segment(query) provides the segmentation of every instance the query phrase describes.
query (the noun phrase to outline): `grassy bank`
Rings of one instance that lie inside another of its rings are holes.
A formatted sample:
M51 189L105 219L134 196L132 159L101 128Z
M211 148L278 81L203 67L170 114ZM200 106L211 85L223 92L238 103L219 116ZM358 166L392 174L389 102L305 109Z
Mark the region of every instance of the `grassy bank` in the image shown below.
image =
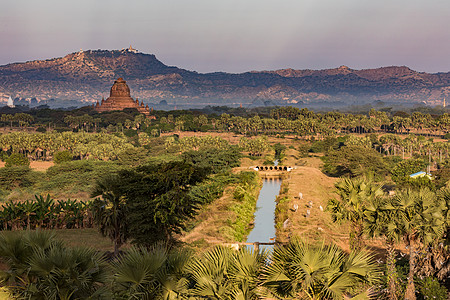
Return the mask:
M197 226L188 232L185 232L182 237L183 241L193 246L204 247L211 244L230 242L244 241L252 228L251 224L254 217L254 213L256 208L256 203L262 183L261 179L256 172L243 171L238 174L233 175L236 180L226 188L222 196L203 208L195 220Z

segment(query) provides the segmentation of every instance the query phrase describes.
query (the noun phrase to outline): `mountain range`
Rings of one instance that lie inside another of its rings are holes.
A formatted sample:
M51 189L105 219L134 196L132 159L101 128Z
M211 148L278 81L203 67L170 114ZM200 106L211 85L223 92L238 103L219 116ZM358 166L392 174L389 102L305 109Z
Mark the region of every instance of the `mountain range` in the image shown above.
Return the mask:
M433 105L441 104L443 100L450 92L450 73L432 73L418 72L404 66L394 66L371 69L356 70L343 66L334 69L314 70L302 70L286 69L271 71L253 71L237 74L220 72L212 73L200 73L166 65L152 55L124 49L122 50L92 50L75 52L59 58L8 64L0 67L0 99L5 102L10 95L16 101L24 100L45 103L52 99L64 102L77 101L87 104L91 104L108 97L110 88L116 78L122 77L127 81L133 97L150 104L164 102L190 106L252 104L269 105L328 105L339 104L346 105L354 103L362 104L378 101L401 104L408 104L422 102Z

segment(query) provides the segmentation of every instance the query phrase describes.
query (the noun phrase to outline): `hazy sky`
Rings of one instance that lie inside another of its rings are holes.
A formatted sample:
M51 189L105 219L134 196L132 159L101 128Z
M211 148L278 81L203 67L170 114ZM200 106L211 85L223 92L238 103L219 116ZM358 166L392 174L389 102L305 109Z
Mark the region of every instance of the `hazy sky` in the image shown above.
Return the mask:
M396 65L405 65L418 71L435 72L450 72L450 0L444 0L220 0L162 0L148 1L126 0L76 0L72 1L54 0L0 0L0 65L15 62L60 57L80 49L121 49L131 44L141 52L155 54L163 63L200 72L224 71L229 72L241 72L253 70L271 70L284 68L313 69L333 68L343 65L356 69Z

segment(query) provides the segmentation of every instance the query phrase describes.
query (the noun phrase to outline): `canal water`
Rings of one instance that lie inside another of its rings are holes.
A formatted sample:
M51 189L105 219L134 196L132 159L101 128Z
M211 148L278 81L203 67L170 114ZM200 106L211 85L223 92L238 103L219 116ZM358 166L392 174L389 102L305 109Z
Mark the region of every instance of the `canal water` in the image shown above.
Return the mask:
M279 178L275 177L273 178L267 178L263 179L263 185L256 204L257 208L255 212L254 227L248 236L247 241L248 243L257 242L272 242L275 237L275 219L276 197L279 194L282 180ZM261 246L262 249L265 246ZM273 248L270 245L269 248Z

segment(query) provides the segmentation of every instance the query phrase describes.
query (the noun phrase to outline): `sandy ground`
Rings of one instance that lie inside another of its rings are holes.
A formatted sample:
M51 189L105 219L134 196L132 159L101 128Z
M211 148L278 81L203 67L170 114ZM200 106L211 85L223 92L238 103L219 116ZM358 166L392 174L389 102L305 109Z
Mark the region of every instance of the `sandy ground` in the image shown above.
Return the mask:
M50 167L54 165L54 163L50 161L34 161L30 162L30 168L37 171L44 171L48 169ZM5 165L5 163L4 162L0 162L0 167L4 167Z

